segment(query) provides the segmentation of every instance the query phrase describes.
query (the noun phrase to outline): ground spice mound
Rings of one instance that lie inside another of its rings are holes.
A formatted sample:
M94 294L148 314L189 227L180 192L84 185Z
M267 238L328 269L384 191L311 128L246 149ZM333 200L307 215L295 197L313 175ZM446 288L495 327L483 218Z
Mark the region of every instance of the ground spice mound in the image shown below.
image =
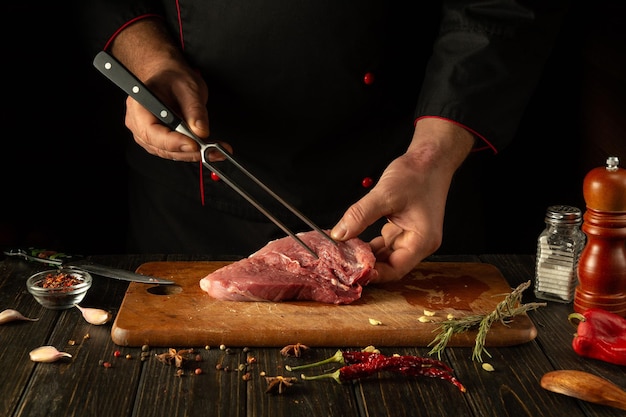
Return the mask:
M57 273L51 273L46 275L40 284L42 288L46 288L57 289L71 287L75 285L80 284L82 280L71 274L61 272Z

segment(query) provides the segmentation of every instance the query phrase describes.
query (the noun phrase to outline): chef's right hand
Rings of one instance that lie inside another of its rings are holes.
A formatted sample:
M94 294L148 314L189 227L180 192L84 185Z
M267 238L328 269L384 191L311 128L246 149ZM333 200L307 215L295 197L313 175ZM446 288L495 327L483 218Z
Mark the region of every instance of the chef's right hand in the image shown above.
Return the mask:
M210 133L208 115L206 107L208 92L206 84L200 76L192 71L184 71L184 68L172 68L158 72L143 83L185 121L194 134L203 139L207 139ZM201 160L198 144L192 139L163 125L155 116L129 96L126 102L125 124L133 134L134 140L148 152L159 157L179 161L196 162ZM209 161L223 160L224 156L214 149L209 154ZM231 153L233 149L226 143L219 142Z
M155 18L144 18L125 28L114 40L111 47L112 54L118 59L132 72L165 104L184 120L194 134L203 139L208 140L210 133L207 109L208 91L207 85L200 75L188 65L180 49L172 40L160 20ZM126 102L125 124L132 133L135 141L149 153L162 158L179 161L197 162L201 160L198 144L192 139L163 125L159 120L130 96ZM216 150L209 152L209 160L213 161L226 159ZM220 142L228 152L232 152L231 146L224 142Z

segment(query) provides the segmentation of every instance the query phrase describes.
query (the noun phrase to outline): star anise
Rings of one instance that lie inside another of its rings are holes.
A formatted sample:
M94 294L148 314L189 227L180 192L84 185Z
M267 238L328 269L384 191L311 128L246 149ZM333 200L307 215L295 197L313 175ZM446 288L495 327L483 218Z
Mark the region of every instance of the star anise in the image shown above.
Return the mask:
M184 361L189 359L189 355L193 354L193 349L185 349L177 350L169 347L168 352L156 355L158 360L169 365L173 362L177 368L182 368Z
M284 356L289 356L300 357L302 353L302 351L309 349L309 347L305 345L300 343L298 343L294 344L288 345L281 349L280 353Z
M268 388L266 389L266 393L277 392L278 394L282 394L284 390L288 387L294 384L293 383L297 382L297 378L291 377L276 376L274 377L265 377L268 384Z

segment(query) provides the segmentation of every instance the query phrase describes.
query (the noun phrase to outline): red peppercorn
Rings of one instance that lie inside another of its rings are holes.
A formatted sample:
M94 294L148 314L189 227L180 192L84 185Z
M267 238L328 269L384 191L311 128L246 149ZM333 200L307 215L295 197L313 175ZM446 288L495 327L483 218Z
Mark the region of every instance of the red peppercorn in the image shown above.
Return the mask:
M103 362L103 367L107 368L111 368L112 366L113 365L109 362Z
M220 178L215 172L211 172L211 179L214 181L219 181L220 179Z
M194 372L197 375L199 375L203 373L202 369L200 368L196 368Z
M373 184L373 179L370 177L366 177L362 180L361 184L364 188L368 188L372 186Z
M115 358L116 357L120 357L121 356L121 352L118 350L117 349L114 353Z

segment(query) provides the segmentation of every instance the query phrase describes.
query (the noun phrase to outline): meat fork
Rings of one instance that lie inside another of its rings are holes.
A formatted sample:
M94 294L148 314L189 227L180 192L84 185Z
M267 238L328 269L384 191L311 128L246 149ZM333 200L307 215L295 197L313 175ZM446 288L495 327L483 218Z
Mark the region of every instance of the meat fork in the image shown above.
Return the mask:
M105 51L100 51L94 59L93 65L104 75L149 111L163 123L172 129L189 137L199 144L203 165L219 176L223 181L243 197L269 219L291 237L314 257L318 259L318 255L281 221L264 207L245 190L212 164L209 160L208 154L213 151L218 151L236 168L244 174L288 210L313 229L335 244L337 243L319 227L294 207L285 201L239 163L219 144L215 142L207 143L192 132L185 122L156 97L145 85L120 62Z

